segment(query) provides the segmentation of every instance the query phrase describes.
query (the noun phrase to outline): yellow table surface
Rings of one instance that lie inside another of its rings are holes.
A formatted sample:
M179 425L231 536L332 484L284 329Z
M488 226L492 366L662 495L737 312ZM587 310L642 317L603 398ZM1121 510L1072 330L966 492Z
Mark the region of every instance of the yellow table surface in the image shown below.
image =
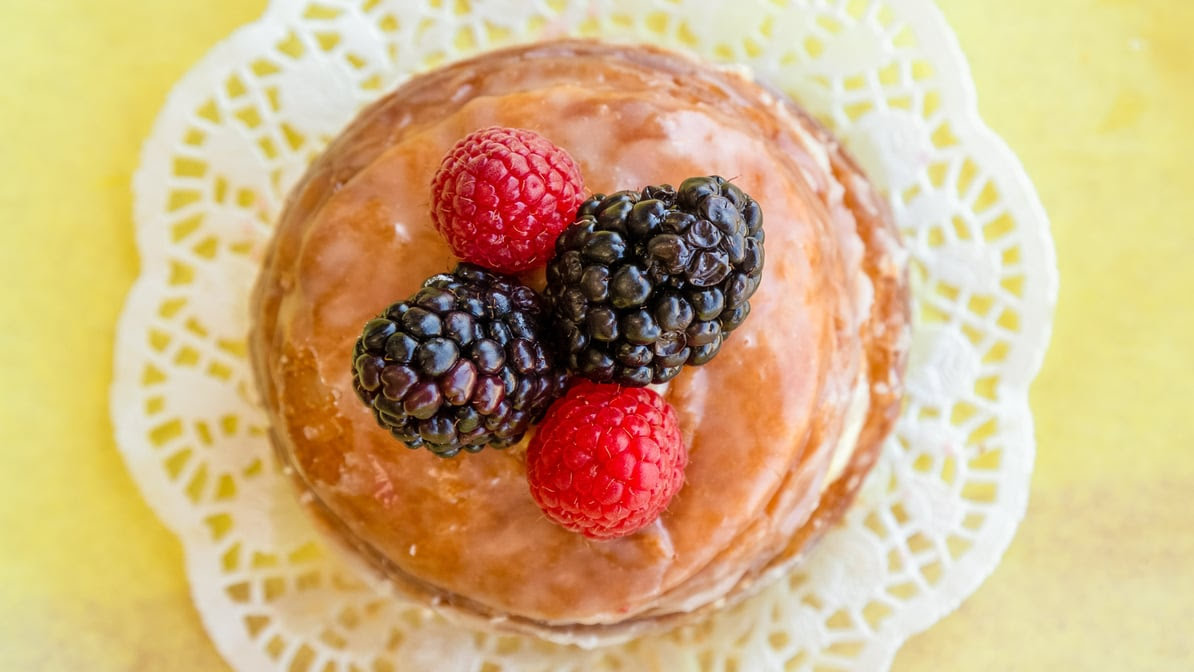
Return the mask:
M983 117L1019 152L1051 216L1059 252L1062 284L1053 345L1031 398L1038 418L1039 454L1027 518L1000 569L959 611L908 644L897 658L896 670L1194 670L1194 200L1194 3L1187 0L941 0L974 69ZM139 147L171 85L215 42L260 13L265 0L0 0L0 395L0 670L225 670L190 604L179 545L141 500L115 449L107 409L114 321L139 265L132 240L130 182Z

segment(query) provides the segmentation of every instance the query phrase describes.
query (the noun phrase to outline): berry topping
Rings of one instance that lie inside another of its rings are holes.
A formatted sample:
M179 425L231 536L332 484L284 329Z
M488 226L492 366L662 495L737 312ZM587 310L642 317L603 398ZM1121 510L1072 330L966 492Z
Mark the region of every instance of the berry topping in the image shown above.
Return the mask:
M411 299L390 306L382 315L366 323L353 351L354 387L360 399L370 406L379 424L411 448L425 447L441 457L451 457L463 450L475 453L488 444L500 448L515 444L563 391L567 379L563 370L555 366L549 349L544 346L541 303L534 291L514 280L462 262L452 274L433 275Z
M568 153L537 133L520 129L491 127L473 132L457 143L444 158L432 181L432 215L435 225L459 258L504 273L516 273L540 266L549 258L555 238L571 221L583 198L583 181L576 163Z
M758 203L734 185L717 176L685 179L678 190L666 185L591 197L579 208L576 220L557 238L555 255L547 266L547 296L553 305L550 326L560 356L568 368L595 381L637 386L665 382L678 374L684 364L701 365L715 357L726 337L746 319L750 310L749 300L762 280L764 261L762 213Z
M551 520L593 539L608 539L632 534L653 522L663 512L683 483L688 454L682 441L674 409L653 390L580 381L552 406L527 448L527 474L531 495Z

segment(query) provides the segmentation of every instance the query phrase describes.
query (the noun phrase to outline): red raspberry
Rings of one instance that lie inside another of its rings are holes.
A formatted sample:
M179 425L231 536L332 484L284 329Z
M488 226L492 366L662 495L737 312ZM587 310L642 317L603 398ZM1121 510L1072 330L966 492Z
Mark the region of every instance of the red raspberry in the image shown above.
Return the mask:
M565 527L594 539L614 538L634 533L656 520L682 486L688 454L680 436L675 410L654 390L581 381L551 406L527 449L527 474L532 496L549 518Z
M435 225L459 258L504 273L516 273L542 265L549 257L559 233L572 222L583 197L583 183L578 166L568 153L537 133L520 129L492 127L473 132L457 143L445 157L432 181L432 214Z

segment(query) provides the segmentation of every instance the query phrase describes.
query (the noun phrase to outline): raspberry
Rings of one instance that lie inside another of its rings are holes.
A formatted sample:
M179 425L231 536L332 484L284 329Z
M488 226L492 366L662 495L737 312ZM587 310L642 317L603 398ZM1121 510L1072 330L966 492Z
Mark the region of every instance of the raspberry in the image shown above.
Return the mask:
M608 539L631 534L654 522L682 486L688 454L680 436L675 410L658 394L649 388L632 388L581 380L551 406L527 450L527 474L531 494L547 516L564 527L594 539Z
M459 258L510 275L540 266L549 258L557 235L571 222L583 197L583 183L578 166L568 153L537 133L520 129L491 127L473 132L457 143L444 158L432 181L432 216L436 227Z

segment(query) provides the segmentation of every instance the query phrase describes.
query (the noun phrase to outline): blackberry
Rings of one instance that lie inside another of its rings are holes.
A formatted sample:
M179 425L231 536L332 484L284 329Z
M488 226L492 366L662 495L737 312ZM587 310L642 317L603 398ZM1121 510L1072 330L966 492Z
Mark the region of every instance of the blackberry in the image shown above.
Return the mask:
M568 368L592 380L639 387L672 379L685 364L700 365L713 359L730 333L746 319L750 310L749 300L761 282L764 260L762 208L748 194L719 176L688 178L676 189L666 185L591 197L580 206L576 220L557 238L555 254L547 266L547 295L552 307L551 331L560 357Z
M412 449L423 447L442 457L451 457L462 451L477 452L487 445L502 448L518 442L532 423L538 421L552 401L563 393L566 381L565 369L557 367L544 339L542 302L535 292L515 280L463 262L452 273L432 276L412 298L392 305L379 316L366 323L353 351L353 384L359 398L371 408L379 424Z

